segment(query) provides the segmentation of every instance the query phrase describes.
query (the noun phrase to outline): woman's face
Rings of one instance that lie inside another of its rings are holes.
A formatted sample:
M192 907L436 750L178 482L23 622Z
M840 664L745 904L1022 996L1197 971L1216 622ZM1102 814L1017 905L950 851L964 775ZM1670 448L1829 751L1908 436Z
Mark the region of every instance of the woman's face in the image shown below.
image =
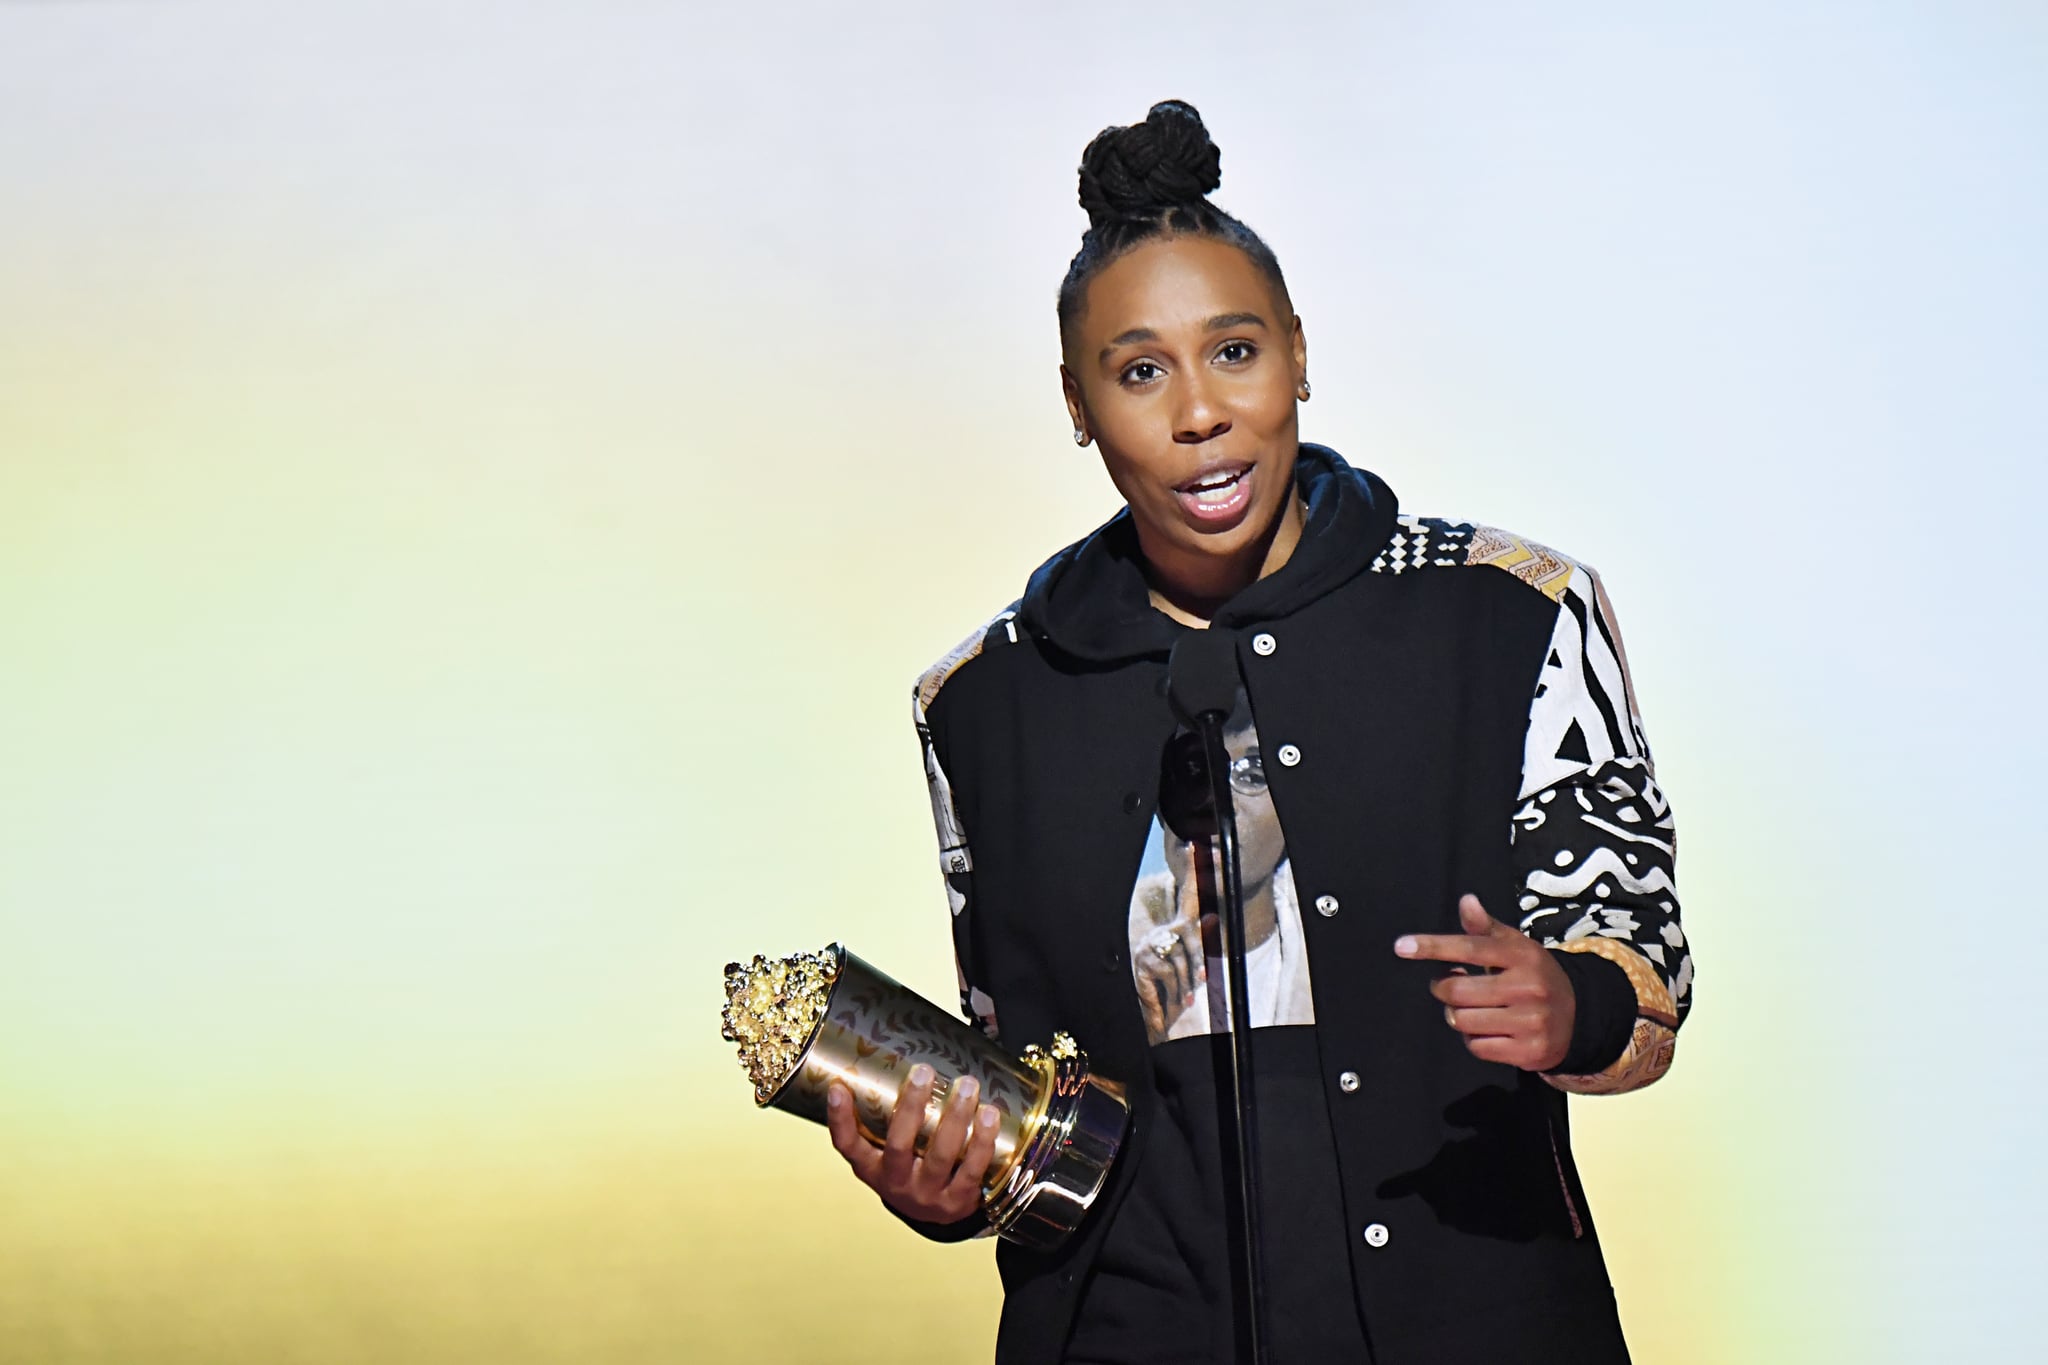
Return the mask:
M1240 851L1240 875L1247 893L1271 880L1286 855L1285 839L1264 774L1263 759L1254 732L1242 731L1226 736L1226 746L1232 761L1231 779Z
M1241 881L1248 899L1256 895L1273 876L1286 856L1285 838L1265 777L1263 758L1255 731L1242 727L1225 734L1225 748L1231 762L1230 784L1238 838ZM1161 831L1169 867L1189 866L1191 844L1169 829Z
M1217 581L1219 568L1258 571L1281 511L1290 505L1298 443L1296 395L1306 367L1305 340L1298 320L1257 265L1239 248L1201 235L1160 238L1135 248L1105 267L1088 285L1085 308L1064 339L1063 383L1075 426L1095 438L1111 479L1130 507L1147 560L1171 579L1195 586Z

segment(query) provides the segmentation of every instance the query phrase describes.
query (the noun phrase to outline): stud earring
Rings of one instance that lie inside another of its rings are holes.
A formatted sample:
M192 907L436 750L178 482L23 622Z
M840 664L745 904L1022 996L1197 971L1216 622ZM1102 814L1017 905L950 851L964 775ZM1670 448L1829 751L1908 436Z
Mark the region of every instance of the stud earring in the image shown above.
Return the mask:
M1301 401L1308 401L1311 396L1311 387L1309 382L1305 378L1301 383L1299 389L1299 397Z
M1089 438L1085 430L1081 428L1076 428L1073 434L1076 445L1085 447L1089 442Z

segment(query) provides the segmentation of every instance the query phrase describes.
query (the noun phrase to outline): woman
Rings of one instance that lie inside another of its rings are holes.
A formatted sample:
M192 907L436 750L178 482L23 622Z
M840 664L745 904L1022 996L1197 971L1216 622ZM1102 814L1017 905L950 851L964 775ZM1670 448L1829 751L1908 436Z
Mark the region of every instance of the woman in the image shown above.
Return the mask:
M1604 1266L1569 1149L1564 1093L1632 1090L1663 1074L1693 974L1672 885L1674 827L1650 763L1611 607L1590 569L1495 528L1401 515L1384 481L1297 437L1298 408L1310 395L1305 334L1272 251L1247 227L1210 204L1220 158L1192 107L1170 101L1090 142L1079 176L1090 225L1059 293L1063 388L1077 443L1095 442L1126 509L1034 572L1021 599L926 673L915 691L967 1014L1014 1047L1069 1029L1100 1071L1130 1084L1135 1126L1099 1205L1056 1251L998 1247L1006 1298L996 1355L1001 1362L1229 1361L1240 1357L1245 1325L1234 1320L1228 1125L1218 1117L1218 1044L1227 1028L1210 947L1195 956L1201 898L1163 908L1146 850L1172 847L1175 795L1159 774L1177 728L1164 692L1167 653L1190 628L1230 632L1244 688L1229 728L1239 820L1275 820L1271 881L1286 884L1246 936L1293 932L1302 993L1263 971L1250 989L1268 1354L1276 1362L1602 1362L1627 1360ZM834 1145L890 1208L929 1237L975 1236L994 1118L962 1084L923 1156L911 1144L931 1079L918 1074L880 1150L857 1139L843 1092L830 1108Z

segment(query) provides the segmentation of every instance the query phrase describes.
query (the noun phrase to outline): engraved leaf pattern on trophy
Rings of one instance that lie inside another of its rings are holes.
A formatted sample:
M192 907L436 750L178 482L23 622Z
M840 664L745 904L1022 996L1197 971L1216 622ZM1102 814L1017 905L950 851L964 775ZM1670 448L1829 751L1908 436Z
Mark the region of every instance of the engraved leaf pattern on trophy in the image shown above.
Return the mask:
M994 1056L967 1027L918 998L875 982L848 981L835 999L825 1025L846 1035L856 1059L853 1083L858 1124L878 1141L886 1129L895 1098L910 1068L921 1062L931 1065L941 1080L935 1090L927 1129L934 1125L954 1080L972 1074L981 1086L981 1100L1014 1119L1031 1111L1036 1084L1022 1066L1003 1056L1001 1065L991 1065Z

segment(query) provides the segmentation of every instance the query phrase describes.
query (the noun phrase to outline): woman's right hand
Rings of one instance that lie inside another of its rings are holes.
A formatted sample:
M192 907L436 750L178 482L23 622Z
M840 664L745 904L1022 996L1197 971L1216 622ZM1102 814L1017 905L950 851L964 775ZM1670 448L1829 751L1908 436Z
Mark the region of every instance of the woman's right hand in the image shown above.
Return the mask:
M999 1114L993 1105L977 1105L979 1083L970 1075L956 1081L940 1122L922 1156L915 1151L915 1140L937 1079L928 1064L914 1066L891 1115L883 1147L874 1147L857 1129L852 1095L843 1083L832 1083L827 1093L827 1124L834 1146L858 1176L893 1209L912 1220L937 1223L954 1223L974 1212L982 1202L982 1181L994 1156Z

